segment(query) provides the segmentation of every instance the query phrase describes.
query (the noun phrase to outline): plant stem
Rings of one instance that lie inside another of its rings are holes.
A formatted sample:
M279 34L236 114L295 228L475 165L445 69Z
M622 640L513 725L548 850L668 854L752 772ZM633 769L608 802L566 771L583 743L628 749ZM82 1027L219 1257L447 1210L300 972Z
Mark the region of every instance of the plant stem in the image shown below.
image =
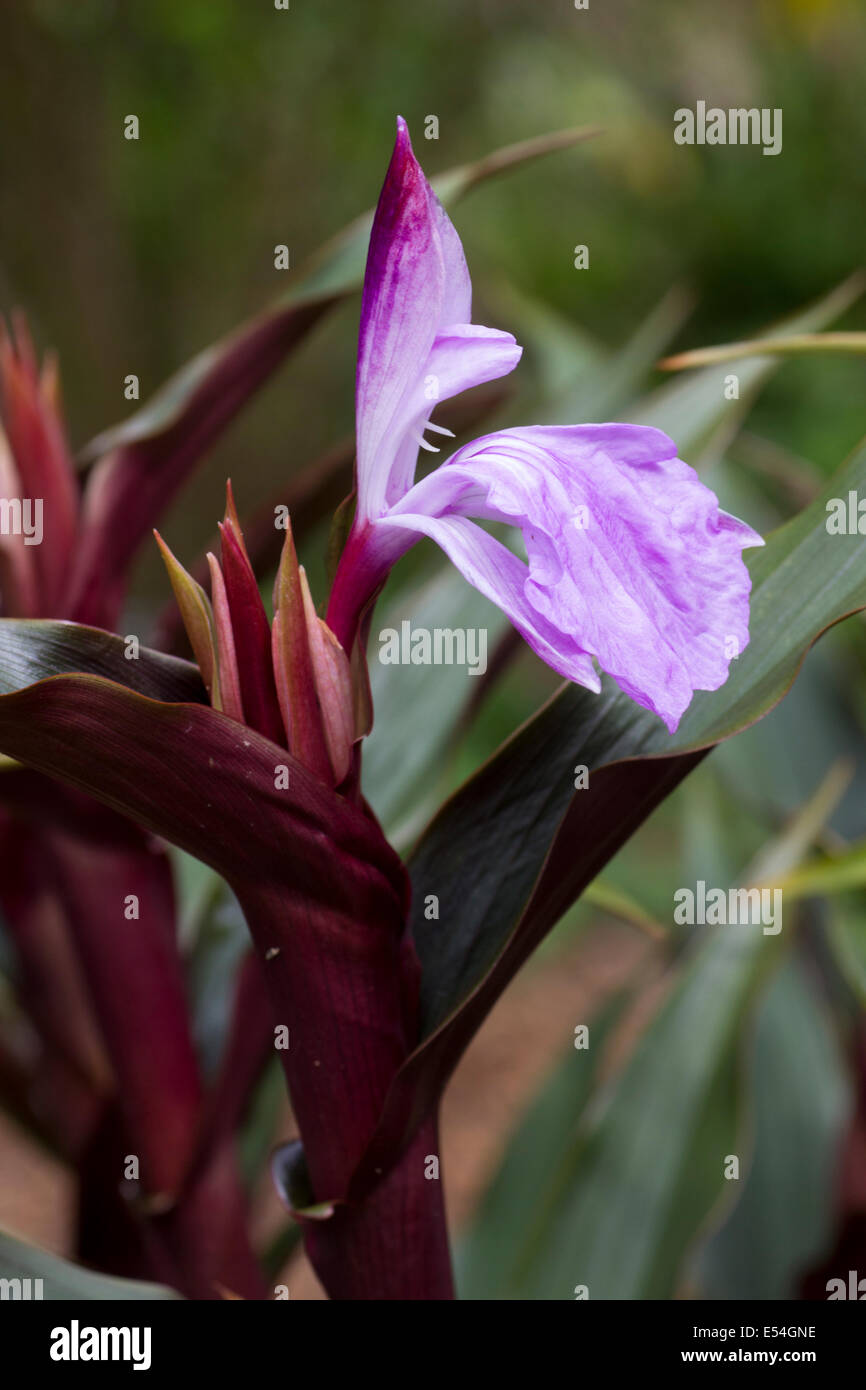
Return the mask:
M361 1203L338 1207L328 1221L305 1221L305 1245L309 1258L332 1299L358 1301L387 1300L434 1301L451 1300L454 1296L441 1178L439 1170L437 1126L435 1116L426 1122L397 1164ZM431 1176L434 1157L437 1161L436 1176Z
M393 882L375 875L341 909L330 887L327 904L271 890L238 885L237 891L266 973L276 1019L289 1029L289 1046L277 1051L287 1078L315 1203L335 1203L334 1213L323 1221L303 1218L307 1251L330 1297L337 1299L450 1299L453 1295L441 1182L429 1173L438 1154L435 1119L428 1117L405 1152L371 1190L350 1203L347 1198L353 1175L378 1124L390 1085L416 1040L418 965L405 925L405 906Z

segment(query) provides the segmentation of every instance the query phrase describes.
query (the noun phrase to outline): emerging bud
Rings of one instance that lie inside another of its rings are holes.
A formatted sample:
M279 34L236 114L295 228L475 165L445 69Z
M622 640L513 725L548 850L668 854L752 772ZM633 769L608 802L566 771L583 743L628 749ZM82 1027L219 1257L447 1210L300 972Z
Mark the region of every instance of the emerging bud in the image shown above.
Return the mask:
M316 614L305 572L301 566L300 575L309 644L317 693L320 704L325 739L334 774L335 785L339 785L348 773L355 739L352 674L348 657L327 623Z
M194 655L214 708L284 746L323 781L338 787L349 773L355 736L352 676L348 657L327 624L317 616L303 567L299 565L290 528L287 533L274 590L274 620L269 624L242 535L229 483L225 519L221 526L222 568L214 555L207 555L211 578L211 600L179 563L155 532Z

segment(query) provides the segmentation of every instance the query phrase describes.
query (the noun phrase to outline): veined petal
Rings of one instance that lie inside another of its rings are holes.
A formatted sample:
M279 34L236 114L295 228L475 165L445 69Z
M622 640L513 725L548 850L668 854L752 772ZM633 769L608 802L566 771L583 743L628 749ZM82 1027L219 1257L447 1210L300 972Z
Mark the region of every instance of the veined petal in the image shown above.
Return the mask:
M406 123L400 118L394 151L377 207L371 235L362 300L356 391L359 503L383 497L392 456L387 437L404 398L423 375L423 370L437 331L445 290L445 270L441 238L431 211L427 183L413 153Z
M392 511L388 523L433 535L474 584L467 555L477 567L483 551L487 567L484 589L511 617L517 583L522 580L521 622L511 618L536 650L561 643L561 658L548 662L565 675L576 650L592 655L630 697L658 714L673 732L696 689L714 690L726 681L729 662L747 646L749 576L740 554L743 548L764 543L750 527L720 511L716 497L676 455L675 445L660 431L628 424L578 427L538 427L505 431L473 442L421 482ZM461 531L461 545L456 548L451 528L436 535L427 521L470 516L512 523L522 530L528 562L502 561L505 603L495 595L494 553L478 531ZM539 628L542 644L527 634Z
M379 524L396 532L404 531L409 547L416 533L424 534L436 541L469 582L505 612L515 627L543 660L566 678L597 692L602 688L590 656L572 639L546 622L527 601L525 591L527 576L526 565L497 539L463 516L455 514L438 517L415 513L384 517Z
M358 518L362 521L379 517L412 483L418 447L416 435L436 401L509 372L520 356L511 336L471 327L471 285L459 237L428 183L414 155L405 121L399 118L394 151L376 211L371 235L362 302L356 389Z

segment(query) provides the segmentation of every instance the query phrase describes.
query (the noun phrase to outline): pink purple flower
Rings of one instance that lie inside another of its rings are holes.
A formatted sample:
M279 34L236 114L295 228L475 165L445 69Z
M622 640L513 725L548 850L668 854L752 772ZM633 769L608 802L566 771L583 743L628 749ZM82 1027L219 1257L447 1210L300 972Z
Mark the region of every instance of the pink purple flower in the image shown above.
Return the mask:
M659 430L625 423L508 429L466 444L417 483L419 449L435 449L424 433L444 433L429 418L437 402L511 372L522 353L511 334L471 323L471 282L459 238L415 159L405 121L399 119L396 145L375 216L364 283L357 374L357 510L332 591L327 621L346 648L355 640L361 616L397 559L423 535L435 540L470 583L500 607L536 653L564 677L597 692L601 688L598 668L610 674L624 692L675 730L696 689L715 690L726 681L730 662L748 643L750 578L740 551L764 543L749 526L721 510L715 495L677 455L675 443ZM504 522L521 532L526 559L521 558L477 522Z

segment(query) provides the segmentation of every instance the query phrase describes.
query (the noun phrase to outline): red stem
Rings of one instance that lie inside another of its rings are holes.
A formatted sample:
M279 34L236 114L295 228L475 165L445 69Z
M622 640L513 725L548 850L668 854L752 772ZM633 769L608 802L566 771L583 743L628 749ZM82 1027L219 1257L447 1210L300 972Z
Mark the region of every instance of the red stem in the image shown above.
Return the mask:
M421 1128L399 1162L362 1203L338 1207L328 1221L305 1221L305 1245L309 1258L332 1299L359 1301L380 1300L443 1301L454 1297L438 1152L437 1125L433 1116Z
M289 1049L277 1051L286 1074L315 1202L337 1202L333 1216L321 1221L305 1220L305 1237L309 1254L329 1294L336 1299L443 1299L453 1297L441 1182L425 1175L425 1159L438 1157L434 1120L427 1121L401 1159L368 1194L350 1203L345 1201L354 1172L378 1123L390 1083L415 1041L418 964L405 929L405 903L384 890L380 879L367 886L355 885L355 899L341 913L332 898L327 905L243 885L235 886L265 968L276 1020L289 1028Z

